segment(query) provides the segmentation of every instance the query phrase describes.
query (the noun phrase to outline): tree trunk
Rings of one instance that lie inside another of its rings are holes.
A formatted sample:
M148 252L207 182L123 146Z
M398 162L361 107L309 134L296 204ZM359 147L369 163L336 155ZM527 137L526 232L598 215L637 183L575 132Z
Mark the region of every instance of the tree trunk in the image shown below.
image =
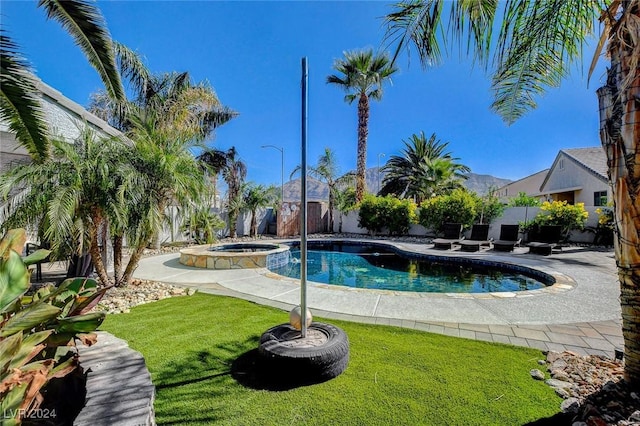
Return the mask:
M114 277L115 285L117 286L121 285L122 277L122 259L123 239L124 238L120 235L112 237L112 241L114 253Z
M102 254L98 242L98 231L102 220L101 216L97 211L93 211L88 225L90 240L90 244L89 251L97 274L103 286L108 286L111 284L102 258Z
M328 207L329 229L329 233L333 233L334 231L334 221L333 212L335 201L335 196L334 194L337 189L332 185L329 188L329 203Z
M130 284L132 279L132 275L138 265L139 261L141 258L145 248L145 244L140 244L134 251L131 255L123 276L121 282L117 285L125 285Z
M608 71L607 85L597 90L600 107L600 138L607 156L609 180L612 186L616 229L615 233L614 244L621 290L622 328L625 347L624 379L633 388L640 388L640 102L640 74L638 70L638 27L630 24L629 19L622 14L622 19L613 27L608 49L611 59L611 67ZM640 6L636 3L632 3L634 8L631 15L640 20Z
M252 209L251 213L250 228L250 237L256 237L257 235L257 228L256 211Z
M361 93L359 98L358 107L358 134L357 157L356 180L356 202L361 202L366 191L366 183L365 179L366 169L367 145L368 131L369 109L369 100L366 93Z

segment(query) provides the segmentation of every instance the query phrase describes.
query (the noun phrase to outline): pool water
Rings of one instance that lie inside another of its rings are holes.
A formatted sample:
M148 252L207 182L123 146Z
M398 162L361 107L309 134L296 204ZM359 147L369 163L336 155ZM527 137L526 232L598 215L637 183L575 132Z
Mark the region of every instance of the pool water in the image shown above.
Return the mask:
M307 277L309 281L357 288L402 291L456 293L474 293L519 291L543 288L545 284L533 278L514 272L499 269L494 266L466 265L407 258L379 247L371 248L356 246L331 245L329 250L307 249ZM273 272L292 278L300 278L300 250L291 248L291 261L283 267L272 269ZM336 249L343 251L332 251Z

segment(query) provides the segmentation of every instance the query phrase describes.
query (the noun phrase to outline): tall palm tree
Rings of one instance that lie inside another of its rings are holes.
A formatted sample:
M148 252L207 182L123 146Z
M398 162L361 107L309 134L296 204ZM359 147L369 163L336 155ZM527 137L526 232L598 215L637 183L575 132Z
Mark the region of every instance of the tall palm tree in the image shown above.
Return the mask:
M344 99L349 104L358 99L358 134L356 180L356 194L357 202L361 201L366 191L366 183L365 179L369 114L370 108L369 99L381 100L383 93L383 85L398 69L391 63L387 54L375 55L372 49L367 50L344 52L344 59L337 59L332 67L342 75L329 75L326 83L335 84L347 92Z
M396 56L399 51L412 46L417 50L424 66L440 60L440 35L448 36L455 41L470 43L469 49L480 63L488 66L493 47L495 47L492 87L495 97L492 106L509 124L536 106L534 98L548 89L559 85L575 61L579 59L586 41L594 32L594 23L598 20L603 24L599 42L590 68L592 72L605 45L610 64L605 86L597 90L601 122L600 138L608 160L608 173L613 193L616 231L615 250L621 290L622 328L625 345L624 379L633 387L640 387L640 201L640 104L637 97L640 84L640 2L636 0L547 1L511 0L504 2L503 14L497 14L498 1L477 2L434 0L418 0L399 3L386 18L388 39L397 42ZM502 17L497 43L491 44L496 15ZM446 6L450 7L449 21L445 20Z
M12 131L17 135L17 141L25 147L35 161L40 162L49 157L49 140L47 127L43 119L42 112L38 98L37 82L26 61L22 59L17 44L13 42L4 30L0 29L0 118L8 120ZM112 99L123 100L125 96L113 53L112 42L102 15L94 3L84 0L39 0L38 7L44 8L47 18L57 20L73 38L88 59L89 63L96 69L105 85L108 94Z
M430 197L447 193L456 188L460 187L462 180L466 179L465 174L471 170L466 166L456 162L458 158L452 157L451 153L445 151L449 142L441 142L433 133L428 140L423 131L419 135L413 134L408 141L403 141L405 147L402 151L403 156L392 156L382 169L385 174L382 187L379 195L393 194L401 198L412 198L418 203Z
M271 185L270 186L258 185L251 182L244 185L243 194L243 203L245 209L251 212L250 229L250 237L257 237L257 209L276 204L277 201L280 195L280 191L278 187Z

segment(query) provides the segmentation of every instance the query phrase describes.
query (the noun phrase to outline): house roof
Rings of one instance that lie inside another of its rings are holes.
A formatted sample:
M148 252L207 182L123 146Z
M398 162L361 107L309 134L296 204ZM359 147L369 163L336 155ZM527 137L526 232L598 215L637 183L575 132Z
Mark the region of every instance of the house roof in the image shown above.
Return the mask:
M514 181L508 183L499 188L498 187L498 191L502 190L504 188L511 186L515 184L521 183L527 180L541 180L545 178L550 169L546 169L542 170Z
M63 95L63 94L36 77L36 88L44 95L48 97L68 110L74 113L82 119L89 123L90 123L111 136L122 136L121 132L111 126L106 122L100 118L88 111L83 107Z
M542 191L556 166L560 158L563 154L574 162L588 171L593 175L605 182L608 182L606 155L602 147L589 147L585 148L576 148L560 150L554 161L554 162L543 182L540 189Z
M606 155L602 147L589 147L587 148L582 148L566 149L560 150L573 159L578 163L590 171L598 175L607 181L608 177L607 171L608 171Z

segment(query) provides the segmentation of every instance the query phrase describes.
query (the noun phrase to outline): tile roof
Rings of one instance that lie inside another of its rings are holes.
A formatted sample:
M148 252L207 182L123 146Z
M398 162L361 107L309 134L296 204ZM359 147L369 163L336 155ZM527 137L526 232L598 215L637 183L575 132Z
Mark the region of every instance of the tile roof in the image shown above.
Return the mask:
M590 147L588 148L581 148L563 149L561 151L591 171L604 179L608 179L607 171L608 169L606 155L602 147Z

